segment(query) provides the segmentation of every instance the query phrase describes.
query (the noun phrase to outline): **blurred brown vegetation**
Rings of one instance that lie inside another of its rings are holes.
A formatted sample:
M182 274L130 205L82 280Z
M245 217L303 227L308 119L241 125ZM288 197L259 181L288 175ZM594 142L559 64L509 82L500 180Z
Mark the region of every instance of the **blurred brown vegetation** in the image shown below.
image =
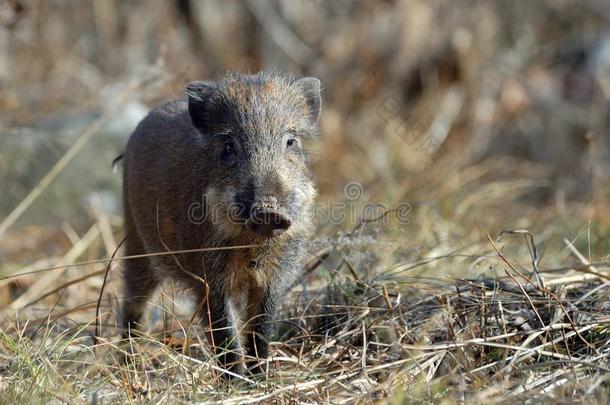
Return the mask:
M148 107L182 95L186 81L215 77L226 70L251 71L270 69L320 77L324 84L323 142L315 150L315 165L322 194L336 193L348 179L362 182L372 195L389 193L391 200L410 199L407 191L427 185L436 168L460 172L493 157L488 175L549 180L532 195L545 201L555 198L585 200L591 196L593 180L606 181L610 47L609 8L606 1L491 1L278 2L166 1L3 1L2 5L2 30L0 36L0 72L3 143L20 142L26 153L14 158L2 153L3 181L10 191L3 195L2 212L6 214L38 180L37 176L65 149L65 135L105 106L126 80L161 60L167 76L161 85L133 93L132 99ZM107 158L117 153L143 109L134 108L135 118L118 123L119 139L110 153L104 146L99 152ZM104 171L109 166L89 167L87 177L93 182ZM26 133L23 128L35 130L39 135Z

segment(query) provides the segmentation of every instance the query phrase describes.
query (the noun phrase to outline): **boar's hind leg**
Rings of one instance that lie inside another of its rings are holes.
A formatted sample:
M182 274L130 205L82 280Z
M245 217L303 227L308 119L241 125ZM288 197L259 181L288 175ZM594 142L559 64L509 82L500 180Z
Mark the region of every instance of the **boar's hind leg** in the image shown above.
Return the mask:
M137 325L141 320L146 303L154 292L158 284L158 280L150 267L150 264L147 258L140 258L136 259L129 259L124 262L124 297L121 314L121 333L123 338L129 338L137 328ZM144 253L139 242L133 235L129 235L126 241L126 256L134 255Z
M200 304L199 314L202 324L206 326L206 337L209 343L212 347L220 365L225 369L237 374L243 374L243 368L239 337L236 330L235 321L230 314L229 305L227 298L220 288L209 288L207 296L204 288L199 294ZM227 380L234 378L229 373L223 373L222 377Z

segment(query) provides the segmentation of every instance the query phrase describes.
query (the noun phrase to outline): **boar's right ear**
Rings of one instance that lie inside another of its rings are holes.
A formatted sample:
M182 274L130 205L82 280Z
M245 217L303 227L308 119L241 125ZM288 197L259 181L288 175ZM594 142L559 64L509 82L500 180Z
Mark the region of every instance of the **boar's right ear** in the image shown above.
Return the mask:
M294 85L300 88L305 97L309 111L309 119L311 124L315 124L319 121L321 110L321 97L320 80L313 77L305 77L295 81Z
M213 105L213 98L218 92L216 85L213 81L201 81L189 83L186 88L186 93L188 100L189 115L193 124L197 129L202 130L206 127L211 117L210 111Z

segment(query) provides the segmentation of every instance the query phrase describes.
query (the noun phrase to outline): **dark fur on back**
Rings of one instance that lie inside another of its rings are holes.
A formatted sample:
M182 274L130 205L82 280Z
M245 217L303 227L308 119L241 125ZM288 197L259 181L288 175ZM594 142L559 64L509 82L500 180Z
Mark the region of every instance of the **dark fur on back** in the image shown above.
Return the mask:
M217 350L221 364L238 372L242 371L241 352L250 361L267 356L272 315L287 288L298 276L305 242L312 234L312 212L315 193L301 139L317 135L320 106L319 80L311 78L296 80L269 72L255 75L228 74L215 82L192 82L187 89L188 100L172 101L152 111L138 126L129 139L124 155L124 209L126 233L126 255L178 250L245 245L258 245L252 248L146 258L126 261L124 276L126 297L123 307L122 326L126 337L140 320L145 303L163 278L170 277L190 288L200 303L208 296L206 304L200 312L201 322L215 332L206 334ZM268 218L283 221L268 228L258 227L252 218Z

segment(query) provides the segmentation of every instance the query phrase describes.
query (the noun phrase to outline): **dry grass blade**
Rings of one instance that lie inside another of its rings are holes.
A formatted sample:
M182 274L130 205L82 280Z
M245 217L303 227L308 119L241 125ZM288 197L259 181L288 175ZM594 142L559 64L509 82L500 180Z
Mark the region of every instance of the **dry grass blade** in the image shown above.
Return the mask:
M134 255L110 258L106 258L79 262L69 263L48 267L39 268L32 270L23 271L0 278L0 282L6 280L17 278L23 276L41 273L68 268L85 266L95 264L110 263L115 261L130 260L148 257L175 255L223 250L233 250L246 249L259 246L260 245L240 245L236 246L231 246L208 248L177 250L171 250L160 252ZM28 266L29 268L33 266Z
M74 263L90 246L99 236L100 232L96 223L87 232L61 260L59 265L53 267L56 268L64 268L74 264ZM61 276L61 272L51 273L46 275L39 280L23 294L11 303L10 308L15 310L24 308L29 303L35 300L36 296L41 295L41 292L45 289Z

